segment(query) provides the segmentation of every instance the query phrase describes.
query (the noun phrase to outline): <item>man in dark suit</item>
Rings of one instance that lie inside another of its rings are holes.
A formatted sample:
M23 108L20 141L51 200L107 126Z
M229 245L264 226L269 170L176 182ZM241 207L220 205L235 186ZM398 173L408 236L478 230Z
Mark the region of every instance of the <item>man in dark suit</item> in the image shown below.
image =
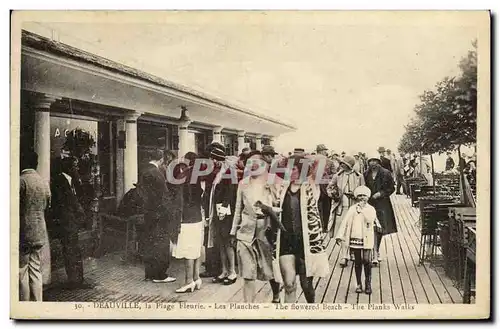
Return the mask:
M177 236L179 228L174 229L177 232L172 232L173 228L171 224L172 215L169 211L168 207L171 202L164 172L162 168L164 163L164 151L159 149L153 151L152 159L147 166L144 167L140 177L138 187L143 200L144 220L144 234L143 238L144 246L144 254L145 280L152 280L156 283L166 283L175 281L176 279L167 275L170 261L170 241L172 237Z
M385 149L384 147L380 147L379 146L378 151L380 155L380 159L382 168L383 168L390 171L391 173L393 172L393 168L392 168L390 159L388 159L385 155L386 150Z
M55 174L51 182L52 200L52 212L53 230L56 238L60 238L62 247L68 281L68 288L91 288L89 284L84 283L83 266L83 256L78 233L85 225L86 216L78 197L79 188L78 169L78 159L71 157L67 157L62 159L55 159L60 162L55 166Z
M41 248L48 243L48 238L45 217L45 212L49 206L51 197L49 185L42 179L36 171L38 163L38 155L34 152L29 151L21 155L20 196L20 210L19 263L19 301L42 301L43 284L41 268Z

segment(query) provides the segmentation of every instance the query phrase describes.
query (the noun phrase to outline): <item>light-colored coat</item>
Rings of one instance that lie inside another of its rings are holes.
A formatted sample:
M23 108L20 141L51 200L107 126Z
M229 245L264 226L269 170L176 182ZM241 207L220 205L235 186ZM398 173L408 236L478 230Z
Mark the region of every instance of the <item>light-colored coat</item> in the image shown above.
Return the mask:
M20 204L19 208L20 214L20 245L31 247L40 247L48 243L48 236L45 218L45 212L50 204L51 196L50 187L40 176L34 169L26 169L21 173L20 180Z
M257 181L251 182L247 179L243 179L238 186L235 210L232 227L230 234L235 236L239 240L251 243L255 239L259 239L266 241L265 233L270 224L270 220L269 217L259 218L255 211L257 207L254 207L255 202L259 201L266 205L272 206L273 200L271 186L264 181L260 182ZM257 186L257 184L262 184L262 186Z
M340 239L344 244L348 245L351 237L351 231L353 222L356 215L362 214L364 218L363 231L363 249L367 249L370 250L374 248L375 244L375 227L381 227L376 215L376 209L367 203L362 209L357 203L349 208L340 226L337 234L336 239Z
M331 216L341 216L343 211L350 206L349 200L346 195L343 194L346 192L353 192L356 187L360 186L365 185L365 183L363 175L355 171L349 172L341 171L333 176L332 179L328 185L327 190L328 196L333 199L332 203L331 212Z

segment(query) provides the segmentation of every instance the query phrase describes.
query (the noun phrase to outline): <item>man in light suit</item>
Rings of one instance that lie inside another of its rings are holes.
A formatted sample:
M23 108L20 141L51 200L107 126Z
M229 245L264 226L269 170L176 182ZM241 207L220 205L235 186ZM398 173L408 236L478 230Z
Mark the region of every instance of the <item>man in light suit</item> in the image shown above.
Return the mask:
M43 284L41 268L41 248L48 243L48 237L45 219L45 213L50 204L51 195L49 186L36 171L38 163L38 155L34 152L30 151L21 155L20 198L20 225L19 248L19 301L42 301L43 289Z

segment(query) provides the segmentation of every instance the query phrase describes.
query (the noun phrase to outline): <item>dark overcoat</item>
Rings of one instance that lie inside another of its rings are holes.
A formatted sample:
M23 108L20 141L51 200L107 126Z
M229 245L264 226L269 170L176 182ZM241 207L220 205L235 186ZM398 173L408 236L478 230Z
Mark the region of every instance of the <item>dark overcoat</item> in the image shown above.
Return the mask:
M383 229L382 234L389 234L397 232L397 226L394 212L390 198L391 194L393 194L395 190L395 184L391 172L381 167L374 179L370 170L367 170L364 175L366 185L371 191L371 197L368 202L376 209L377 217ZM373 195L378 192L382 195L377 199L373 199Z

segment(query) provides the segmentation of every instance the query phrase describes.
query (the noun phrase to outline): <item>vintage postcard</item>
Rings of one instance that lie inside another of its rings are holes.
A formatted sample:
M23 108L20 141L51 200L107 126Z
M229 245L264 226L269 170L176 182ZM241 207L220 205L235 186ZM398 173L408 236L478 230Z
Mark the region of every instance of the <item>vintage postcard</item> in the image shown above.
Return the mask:
M11 35L11 317L15 319L481 319L490 318L490 12L484 11L13 11Z

